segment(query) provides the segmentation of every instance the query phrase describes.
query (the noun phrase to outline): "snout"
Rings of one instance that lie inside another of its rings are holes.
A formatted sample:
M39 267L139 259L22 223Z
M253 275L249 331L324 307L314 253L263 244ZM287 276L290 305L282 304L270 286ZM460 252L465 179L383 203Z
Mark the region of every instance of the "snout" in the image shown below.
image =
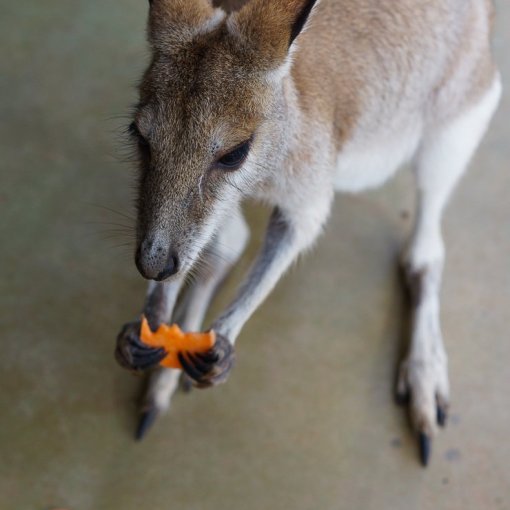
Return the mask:
M135 263L139 271L144 278L159 281L163 281L179 272L180 266L179 259L177 253L168 246L168 243L153 237L146 237L139 245L135 255Z

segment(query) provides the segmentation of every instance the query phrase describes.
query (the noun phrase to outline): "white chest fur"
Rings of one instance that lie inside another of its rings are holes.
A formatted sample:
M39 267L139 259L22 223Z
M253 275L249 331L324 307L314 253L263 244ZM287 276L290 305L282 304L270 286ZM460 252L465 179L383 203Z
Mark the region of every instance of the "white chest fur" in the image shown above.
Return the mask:
M335 187L337 191L351 192L355 193L363 190L380 186L396 172L399 167L408 161L415 153L420 140L422 131L420 123L418 122L414 125L398 129L389 129L385 132L374 133L369 136L359 133L343 147L337 158L335 181Z

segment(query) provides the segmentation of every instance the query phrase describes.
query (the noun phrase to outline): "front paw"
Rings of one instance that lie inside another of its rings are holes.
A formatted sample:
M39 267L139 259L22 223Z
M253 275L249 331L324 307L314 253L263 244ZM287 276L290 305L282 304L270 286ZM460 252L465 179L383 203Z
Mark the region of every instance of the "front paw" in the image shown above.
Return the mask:
M117 337L117 343L115 351L115 357L118 363L124 368L136 371L140 371L145 370L157 365L166 355L166 351L162 348L157 348L149 347L140 340L140 321L125 324Z
M198 353L182 352L178 354L179 361L187 375L194 381L196 386L200 388L204 388L217 385L225 382L235 362L235 352L233 347L227 338L221 335L217 334L214 346L208 351L204 353Z

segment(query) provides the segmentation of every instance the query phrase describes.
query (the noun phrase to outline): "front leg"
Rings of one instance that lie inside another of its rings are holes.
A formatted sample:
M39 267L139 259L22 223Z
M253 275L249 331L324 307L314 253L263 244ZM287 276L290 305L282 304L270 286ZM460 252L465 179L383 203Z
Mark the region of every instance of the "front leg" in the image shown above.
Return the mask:
M212 329L217 333L217 343L206 355L192 355L188 353L180 353L180 359L184 369L189 376L194 379L199 387L207 387L225 382L235 362L235 353L233 347L239 333L246 322L269 294L284 273L301 252L311 245L317 237L329 212L331 200L324 201L324 193L318 205L312 208L303 207L294 209L275 208L270 219L262 249L234 300L213 324Z

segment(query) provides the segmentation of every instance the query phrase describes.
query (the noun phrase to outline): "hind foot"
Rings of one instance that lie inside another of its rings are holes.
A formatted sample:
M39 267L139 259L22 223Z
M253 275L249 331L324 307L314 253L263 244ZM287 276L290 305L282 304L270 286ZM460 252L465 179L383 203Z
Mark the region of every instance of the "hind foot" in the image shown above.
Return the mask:
M418 436L420 459L424 467L428 464L431 452L432 440L438 429L438 425L444 428L447 420L449 405L449 386L446 356L441 356L428 360L408 358L401 362L396 391L397 402L403 405L408 405L412 425Z

